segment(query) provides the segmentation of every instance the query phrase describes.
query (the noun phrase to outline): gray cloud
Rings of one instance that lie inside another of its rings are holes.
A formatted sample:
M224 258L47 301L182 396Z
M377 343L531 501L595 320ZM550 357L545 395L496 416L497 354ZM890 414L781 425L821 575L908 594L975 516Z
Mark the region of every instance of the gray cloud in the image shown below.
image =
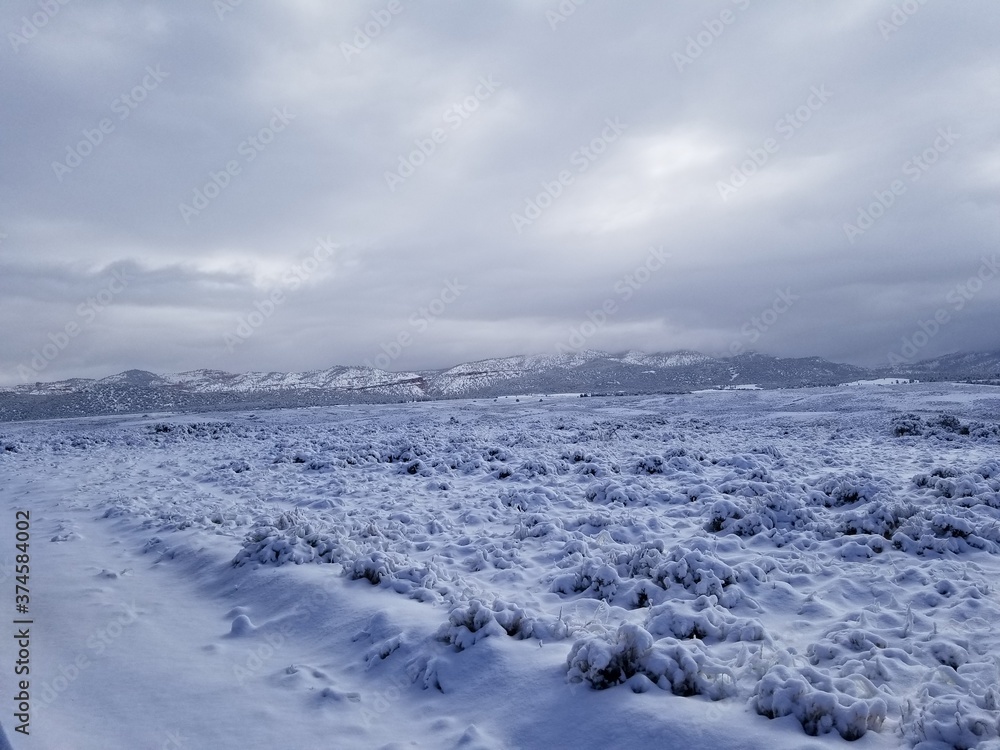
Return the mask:
M243 2L221 16L210 0L66 3L29 39L32 17L53 5L19 0L0 13L5 36L0 187L0 382L21 382L24 364L72 321L81 329L35 377L99 376L125 369L305 369L372 360L402 333L413 334L392 368L437 367L470 358L552 350L609 298L621 304L586 345L596 348L693 349L724 354L734 342L777 355L814 355L876 365L940 308L950 320L919 354L999 347L1000 277L989 279L958 308L956 290L998 252L1000 61L994 51L998 14L985 0L954 7L936 0L898 4L916 12L894 17L892 4L736 1L618 4L597 1L536 3L287 2L273 8ZM132 278L93 320L76 310L118 269ZM671 256L625 299L615 286L644 262L655 245ZM798 299L752 341L745 331L785 288ZM226 341L277 290L283 299L236 347ZM453 280L468 288L431 319L421 313ZM309 273L295 274L323 237L339 246Z

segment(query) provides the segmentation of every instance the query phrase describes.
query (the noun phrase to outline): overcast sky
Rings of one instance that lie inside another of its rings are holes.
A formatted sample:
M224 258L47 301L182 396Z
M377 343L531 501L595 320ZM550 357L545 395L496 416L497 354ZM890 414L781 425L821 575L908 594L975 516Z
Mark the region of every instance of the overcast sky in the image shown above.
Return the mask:
M1000 349L1000 10L994 1L757 0L424 2L172 0L10 0L0 13L3 49L0 190L0 382L106 376L127 369L305 370L368 362L396 370L446 366L470 359L581 348L662 351L686 348L721 355L745 349L879 366L893 353L917 359L953 351Z

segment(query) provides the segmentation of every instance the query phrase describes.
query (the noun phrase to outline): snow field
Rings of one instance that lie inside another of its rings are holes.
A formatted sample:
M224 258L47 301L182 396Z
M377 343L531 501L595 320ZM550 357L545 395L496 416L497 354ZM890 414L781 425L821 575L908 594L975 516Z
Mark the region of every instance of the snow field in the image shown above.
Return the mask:
M178 572L184 579L227 581L204 595L232 601L231 585L249 593L245 604L229 607L215 649L254 643L232 673L238 689L293 691L354 722L349 747L402 746L412 727L393 740L385 715L437 711L457 718L422 736L430 747L446 735L460 747L542 747L536 713L510 719L498 692L493 719L473 721L471 693L528 679L548 699L549 722L568 729L574 712L607 705L606 747L630 731L613 727L615 711L654 709L633 736L690 737L699 719L734 747L763 736L774 747L807 747L804 734L877 747L1000 749L1000 595L1000 401L988 387L915 385L524 403L458 402L285 411L255 414L20 424L0 427L0 471L16 476L72 477L82 489L61 503L50 543L85 545L84 520L130 541L140 564ZM336 606L360 623L330 654L317 643L308 662L279 663L291 646L326 628Z

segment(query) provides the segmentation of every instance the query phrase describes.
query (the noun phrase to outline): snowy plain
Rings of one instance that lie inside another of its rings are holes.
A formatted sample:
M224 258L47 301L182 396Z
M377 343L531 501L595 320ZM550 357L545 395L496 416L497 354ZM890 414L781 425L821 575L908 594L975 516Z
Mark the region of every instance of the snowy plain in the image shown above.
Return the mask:
M906 384L774 391L733 390L673 396L597 398L531 397L215 414L166 414L0 424L0 511L4 514L0 577L12 591L14 511L30 509L32 529L32 735L14 734L9 695L0 720L15 749L198 748L767 748L1000 748L1000 389L955 384ZM0 651L7 689L15 639L5 636Z

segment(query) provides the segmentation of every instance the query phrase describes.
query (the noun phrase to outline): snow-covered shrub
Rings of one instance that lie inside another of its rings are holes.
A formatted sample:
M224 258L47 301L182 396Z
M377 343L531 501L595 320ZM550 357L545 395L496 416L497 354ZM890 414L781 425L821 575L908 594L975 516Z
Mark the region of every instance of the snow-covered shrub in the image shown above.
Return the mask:
M718 485L718 491L724 494L736 497L753 498L767 497L780 491L776 484L741 477L734 475L727 475L726 479Z
M779 461L785 457L778 448L772 444L767 444L751 447L750 449L752 453L766 455L775 460Z
M407 440L399 440L394 444L386 447L379 451L380 461L388 463L401 463L408 464L416 460L431 456L431 451L421 444Z
M401 465L397 472L399 474L404 474L413 476L430 477L434 475L434 471L432 467L420 459L414 459Z
M930 474L918 474L913 477L913 484L917 487L927 490L931 496L948 500L955 500L965 507L984 505L994 508L1000 508L1000 478L993 474L994 469L991 462L972 473L963 474L954 469L937 469Z
M933 427L937 427L945 431L960 434L969 434L969 430L968 426L963 424L958 418L952 415L942 414L935 420L928 422Z
M625 552L619 553L614 563L622 575L628 577L635 577L652 578L656 569L664 561L664 544L659 539L637 545Z
M528 459L521 463L515 470L513 476L516 478L522 478L531 479L540 476L548 476L557 474L556 467L552 464L539 459Z
M504 462L512 460L513 456L504 448L494 446L487 449L483 452L483 457L488 461L497 461Z
M491 636L504 635L519 639L534 637L553 639L565 637L568 632L566 624L557 622L545 623L537 621L517 605L497 599L490 605L485 604L481 599L475 598L465 604L454 607L449 614L449 621L440 627L436 635L437 639L452 644L459 651L466 649L483 639Z
M479 599L473 599L465 605L455 607L449 614L449 622L441 626L437 633L436 638L451 644L459 651L469 648L480 640L494 635L505 635L506 631L497 620L493 611Z
M849 510L838 518L837 530L840 534L847 535L868 534L881 536L889 540L905 520L914 514L916 510L913 506L890 502L888 503L872 503L856 509Z
M971 679L948 667L940 667L919 690L914 700L908 700L899 726L905 739L918 747L942 748L942 750L972 750L982 748L992 750L1000 745L1000 696L995 685Z
M583 639L574 644L567 658L568 679L573 682L585 682L595 689L606 689L627 682L641 685L650 683L681 696L704 695L712 699L720 699L733 692L734 674L720 663L710 658L703 646L694 642L684 643L671 638L655 641L650 633L638 625L626 623L621 625L611 642L601 637Z
M146 427L147 434L183 439L189 438L218 440L224 437L246 437L249 433L247 428L238 426L230 422L218 421L220 422L162 423L157 423Z
M575 465L574 469L574 473L586 476L602 477L607 475L607 471L599 464L595 462L584 462Z
M724 499L717 501L710 507L704 529L713 533L735 534L744 538L770 532L776 529L789 530L802 527L814 519L810 510L802 507L780 492L759 498L734 500Z
M597 459L592 453L588 452L577 446L572 446L562 451L560 455L561 459L570 463L594 463Z
M723 478L724 482L740 479L753 482L764 483L770 483L774 480L768 469L757 460L752 454L740 454L717 460L717 465L731 469Z
M491 567L502 570L510 569L520 562L518 547L511 540L505 540L501 542L487 542L478 548L469 567L474 571L486 570Z
M286 563L335 562L342 552L343 538L320 531L293 514L282 514L275 519L257 526L246 535L243 542L243 547L233 560L233 565L238 567L250 562L274 565L281 565Z
M916 436L931 437L951 441L959 437L968 437L972 440L979 441L992 441L1000 437L1000 425L983 423L979 421L964 423L954 415L942 414L936 417L928 417L926 420L915 414L906 414L894 419L891 424L891 429L896 436Z
M898 437L909 436L921 436L926 428L926 425L923 419L918 414L908 413L896 417L891 421L890 426L893 434Z
M866 502L885 499L891 495L888 483L883 479L875 477L867 471L832 476L819 479L812 483L815 489L809 492L810 501L828 507L837 507L856 503L861 501Z
M928 644L927 649L928 653L939 663L957 670L969 661L968 642L964 647L956 642L943 639L937 639Z
M848 660L866 657L875 658L880 651L889 647L888 641L879 634L858 627L836 626L828 632L824 638L808 647L806 653L812 666L828 663L838 665Z
M645 627L654 635L669 636L680 639L697 639L705 641L758 641L765 640L766 636L763 626L759 621L734 616L727 610L713 603L706 597L701 597L691 602L671 601L652 607Z
M522 517L515 526L512 532L513 539L522 540L528 538L535 538L554 537L561 531L561 523L558 519L550 520L549 516L539 513L531 513ZM565 534L559 535L564 538Z
M1000 460L993 459L986 462L976 469L974 473L984 479L1000 478Z
M736 570L713 555L709 550L705 539L693 539L688 547L678 545L674 547L653 573L653 579L667 589L671 584L678 584L695 596L714 596L721 605L728 608L735 606L742 600L742 592L734 585L739 580L763 580L765 576L764 572L751 565L746 566L746 573L738 574Z
M628 609L639 609L659 604L664 601L667 595L663 589L651 580L637 580L633 579L624 581L619 585L614 598L613 603Z
M632 468L634 473L639 474L664 474L667 470L667 464L665 459L661 456L653 455L638 458L634 463Z
M688 458L699 463L709 463L708 455L699 449L690 447L683 445L673 445L664 450L663 455L665 459L682 458Z
M234 473L241 473L249 471L252 469L251 463L244 459L233 459L217 467L219 471L230 471Z
M589 638L574 643L567 658L568 679L573 682L585 681L595 689L606 689L623 683L633 676L642 672L642 661L652 650L654 639L650 633L637 625L626 623L619 628L613 642L609 642L602 638Z
M621 579L615 568L606 562L598 558L586 558L574 573L559 575L553 580L552 591L566 595L579 594L591 595L596 598L611 602L617 594Z
M996 554L1000 553L1000 525L993 509L989 509L990 516L976 512L976 508L966 508L957 505L949 509L931 509L915 514L906 520L892 537L892 542L895 547L909 553L924 554L928 552L961 554L975 550L983 550Z
M551 489L539 486L534 486L529 488L505 488L499 492L500 502L505 506L518 511L536 513L547 510L551 504L560 500L559 494Z
M646 505L647 503L634 486L624 486L613 480L604 480L590 485L585 492L585 497L588 501L603 505L618 504L624 506Z
M881 726L888 710L885 700L879 697L861 697L854 695L859 689L856 681L847 678L833 679L810 667L804 667L797 670L779 664L770 668L759 681L753 696L753 706L758 713L771 719L791 715L798 719L806 733L815 736L836 730L845 740L857 740L869 730L877 731Z
M372 552L355 560L344 568L349 579L355 580L366 579L373 585L379 585L383 580L391 577L396 569L395 561L385 553L379 552Z

